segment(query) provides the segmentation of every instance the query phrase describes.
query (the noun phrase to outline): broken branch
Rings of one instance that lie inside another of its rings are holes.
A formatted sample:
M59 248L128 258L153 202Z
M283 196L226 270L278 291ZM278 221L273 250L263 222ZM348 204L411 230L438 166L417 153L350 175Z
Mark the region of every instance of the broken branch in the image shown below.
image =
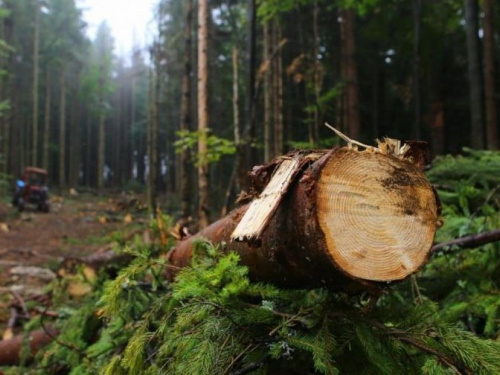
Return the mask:
M493 230L452 240L447 242L437 244L433 246L432 251L433 253L446 254L453 252L457 248L463 249L472 248L478 247L490 243L500 241L500 229L496 229L498 230Z

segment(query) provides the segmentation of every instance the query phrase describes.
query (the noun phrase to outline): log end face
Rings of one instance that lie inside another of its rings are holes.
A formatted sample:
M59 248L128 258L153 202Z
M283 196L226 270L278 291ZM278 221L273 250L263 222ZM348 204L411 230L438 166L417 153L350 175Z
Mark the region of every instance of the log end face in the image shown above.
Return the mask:
M391 156L342 148L333 152L331 157L322 170L318 183L317 203L319 224L324 234L328 249L334 263L346 274L355 278L372 281L393 281L403 279L418 270L425 262L430 251L439 222L438 203L432 188L421 171L412 163Z

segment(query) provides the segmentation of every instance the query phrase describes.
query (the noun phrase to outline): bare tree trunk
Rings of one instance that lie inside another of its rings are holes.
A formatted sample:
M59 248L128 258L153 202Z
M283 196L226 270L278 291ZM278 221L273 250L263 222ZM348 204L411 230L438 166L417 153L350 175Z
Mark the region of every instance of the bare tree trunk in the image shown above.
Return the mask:
M43 144L43 160L42 164L44 169L49 169L49 164L50 136L51 106L51 81L50 70L47 68L45 80L45 106L44 121Z
M313 138L313 144L317 144L319 137L319 133L320 123L323 121L320 117L320 111L319 104L323 75L321 67L321 63L319 59L319 52L320 38L318 26L318 19L319 13L318 0L314 0L313 17L313 36L314 40L313 47L314 45L313 51L314 75L313 79L315 103L314 116L313 130L312 134Z
M239 58L238 49L235 44L232 51L233 79L233 123L234 141L237 149L236 162L233 168L227 190L226 195L226 202L231 195L231 191L234 184L239 192L243 187L244 180L238 178L237 179L242 160L241 154L242 148L242 142L240 130L239 96L239 63L238 65ZM224 208L229 205L224 204Z
M78 184L80 168L81 135L80 128L80 99L79 95L80 75L78 71L76 78L76 90L71 105L70 145L69 156L69 186L72 188L76 188Z
M159 79L158 75L159 63L159 47L157 42L155 40L152 52L153 53L154 67L156 74L151 68L150 77L149 98L150 106L149 111L147 149L148 159L148 169L147 192L148 207L150 215L154 215L156 210L157 169L157 145L158 123L158 113Z
M135 133L136 117L136 112L137 114L136 105L137 101L136 97L137 87L137 80L136 78L139 73L137 70L136 66L133 62L133 66L131 80L131 121L130 126L131 138L132 160L131 167L133 171L134 163L136 163L137 172L137 176L136 180L142 182L139 176L140 172L140 165L139 161L140 157L140 135ZM132 61L134 61L134 56L137 52L134 46L134 51L132 51Z
M192 0L185 0L185 22L184 45L184 67L182 85L181 119L179 127L181 131L189 131L191 127L191 77L192 67L191 60L192 42L191 33L192 29L193 9ZM191 208L192 204L191 199L192 196L190 172L191 168L189 160L190 156L189 150L183 150L180 156L180 183L181 205L181 210L183 218L189 217L191 213Z
M40 25L40 0L34 0L35 4L34 31L33 54L33 78L32 97L33 101L32 124L32 164L37 167L38 161L38 126L39 98L38 94L39 80L39 59Z
M471 144L473 148L482 149L485 145L483 122L482 88L481 79L480 53L478 37L478 7L477 0L464 0L465 6L466 31L467 41L468 71L470 90L471 122Z
M159 164L158 151L158 141L160 108L161 92L161 68L160 64L161 54L161 48L159 42L155 52L155 67L156 65L154 84L152 121L151 138L151 161L150 165L151 183L151 208L155 211L157 206L156 201L157 196Z
M99 116L98 135L98 163L97 174L98 172L97 181L97 189L100 191L104 186L104 178L105 156L105 115L104 110L105 109L101 108Z
M208 21L209 17L208 12L208 0L200 0L198 8L198 109L198 130L199 134L198 151L199 156L198 175L198 190L199 194L198 211L199 224L201 228L207 227L209 220L209 168L207 158L207 133L209 125L208 100Z
M147 191L147 202L149 213L153 216L155 211L154 202L153 192L152 185L152 167L151 163L153 143L152 145L152 125L154 114L154 91L153 84L154 77L153 72L153 68L149 68L149 76L148 99L148 111L147 128L146 151L148 162L147 177L146 181ZM154 56L152 54L150 58L154 60Z
M414 33L413 60L413 70L414 92L414 116L415 114L412 136L416 139L421 139L421 108L420 85L420 52L421 22L422 0L414 0L413 9Z
M272 104L272 95L271 90L272 86L271 79L271 71L270 50L271 46L270 35L270 21L265 21L263 28L263 56L264 64L266 64L264 74L264 88L263 86L264 96L264 158L265 162L269 162L272 156L273 149L272 138L272 114L271 110Z
M237 46L233 46L232 52L233 78L233 122L234 138L235 144L239 144L241 140L240 137L239 111L239 104L238 106L239 98L239 87L238 83L239 79L238 70L238 50Z
M341 10L337 10L336 16L337 22L339 26L339 31L337 35L336 41L338 46L339 54L339 58L334 58L333 65L333 69L335 73L335 77L337 81L341 84L343 84L344 76L344 65L343 34L342 32L343 28L341 14ZM334 99L335 113L335 123L339 129L345 133L347 133L346 126L344 122L344 96L345 98L344 87L342 90Z
M431 104L430 117L430 123L432 138L433 151L435 155L440 155L444 154L445 150L445 126L444 107L442 98L438 97L433 100Z
M379 98L380 90L380 69L378 61L374 61L374 65L372 77L373 78L372 85L373 86L372 93L372 108L371 112L372 116L372 138L379 138L379 133L380 101L380 96Z
M254 145L256 140L255 112L256 108L255 97L255 85L256 63L256 0L247 0L248 5L247 12L247 81L246 106L246 131L244 135L245 139L245 170L248 170L253 164L257 162L257 151Z
M87 112L86 131L86 162L85 173L86 184L89 188L92 183L91 171L92 141L92 119L90 111Z
M497 120L497 112L495 102L495 76L494 45L493 9L493 4L492 0L484 0L484 75L485 87L486 121L486 125L487 145L488 149L494 150L498 149Z
M3 155L5 159L2 170L6 174L13 173L13 159L11 155L12 119L13 119L12 102L14 98L14 90L12 73L10 73L2 77L2 83L5 83L5 88L2 84L2 99L9 100L11 107L2 115L3 130L1 142L3 143ZM7 16L3 19L4 35L4 39L7 44L12 44L14 21L12 13L13 4L12 0L8 0L3 2L4 7L7 11ZM6 69L8 72L12 72L15 62L15 54L11 52L6 56Z
M59 116L60 114L59 123L59 188L64 189L66 185L66 163L65 165L66 154L65 150L66 144L66 68L63 64L60 74L60 93Z
M276 58L273 61L273 103L274 107L273 112L274 116L274 147L273 156L280 155L283 151L283 89L282 66L282 54L280 49L277 54ZM281 38L281 27L278 21L276 19L273 24L273 43L276 49L278 48Z
M342 41L343 69L345 84L345 96L344 94L346 131L349 136L354 139L359 139L360 133L359 104L358 94L357 71L355 56L355 13L353 9L346 9L341 11L342 23Z

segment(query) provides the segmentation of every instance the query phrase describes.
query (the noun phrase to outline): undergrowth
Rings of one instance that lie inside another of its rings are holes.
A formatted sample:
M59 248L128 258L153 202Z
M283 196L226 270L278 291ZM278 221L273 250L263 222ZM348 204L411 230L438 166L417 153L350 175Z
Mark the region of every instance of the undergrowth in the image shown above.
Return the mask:
M500 374L499 310L500 304L498 283L500 272L499 246L492 244L469 250L451 249L444 254L436 254L420 274L389 288L378 299L368 294L353 296L324 289L290 290L250 281L247 268L240 265L238 255L222 251L206 241L198 241L192 265L183 269L172 284L165 277L164 250L173 245L168 237L170 219L160 215L153 224L156 241L147 246L137 241L124 250L133 255L133 260L115 276L103 272L94 284L94 291L81 300L68 300L61 291L61 284L55 283L53 287L59 317L55 322L33 320L26 329L33 329L42 325L55 324L62 330L57 340L36 355L36 359L22 367L5 369L8 374L238 374ZM445 225L438 234L438 240L442 241L499 227L498 202L500 167L500 153L468 151L466 156L438 158L428 175L442 197Z

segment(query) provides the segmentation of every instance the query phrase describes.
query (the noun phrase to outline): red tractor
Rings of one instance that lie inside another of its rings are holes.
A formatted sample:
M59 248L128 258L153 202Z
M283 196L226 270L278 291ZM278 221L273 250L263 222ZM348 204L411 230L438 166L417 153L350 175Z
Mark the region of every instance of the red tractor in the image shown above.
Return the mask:
M48 180L48 172L44 169L33 167L26 167L21 177L21 179L17 180L12 204L18 208L19 212L24 211L26 204L35 204L38 210L48 213L50 209L49 197L47 184Z

